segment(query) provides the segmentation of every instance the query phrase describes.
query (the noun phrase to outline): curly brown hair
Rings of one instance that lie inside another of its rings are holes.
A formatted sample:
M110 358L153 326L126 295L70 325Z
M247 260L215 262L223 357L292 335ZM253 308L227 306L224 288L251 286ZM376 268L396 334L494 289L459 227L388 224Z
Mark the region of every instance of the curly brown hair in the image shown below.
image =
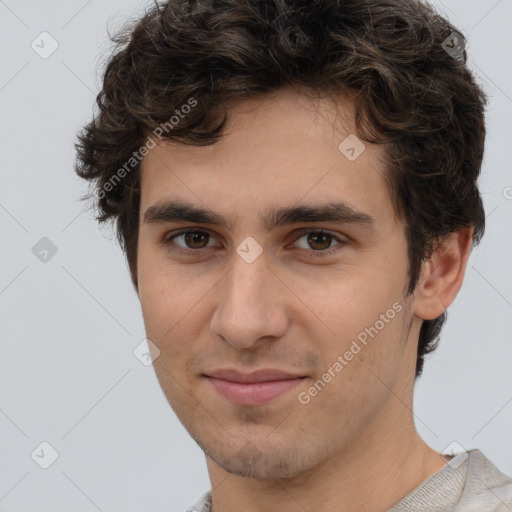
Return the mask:
M76 173L92 183L92 192L83 197L97 207L96 219L100 222L116 221L117 236L129 264L132 281L137 289L137 253L140 195L139 164L152 140L148 135L192 145L212 145L220 139L229 113L226 102L263 95L287 86L304 86L310 91L333 96L343 93L353 96L356 106L356 135L365 142L386 145L387 165L386 178L397 214L404 224L410 262L408 295L418 284L422 261L429 258L441 238L461 228L473 226L473 246L479 243L485 229L485 215L477 184L483 158L485 135L484 113L488 99L468 68L464 36L431 6L417 0L171 0L160 5L157 1L134 23L127 24L111 40L116 44L104 70L103 87L96 100L99 111L78 135ZM422 374L424 355L436 349L447 312L433 320L423 321L418 343L416 378Z

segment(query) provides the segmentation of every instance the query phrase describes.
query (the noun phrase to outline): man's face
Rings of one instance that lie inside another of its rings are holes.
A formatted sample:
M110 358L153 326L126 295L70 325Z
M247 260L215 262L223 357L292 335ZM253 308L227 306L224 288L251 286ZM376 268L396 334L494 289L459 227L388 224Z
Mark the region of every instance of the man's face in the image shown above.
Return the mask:
M361 449L363 443L385 438L399 419L410 413L404 405L412 391L419 322L412 312L413 297L403 299L408 279L407 247L403 226L396 217L384 177L384 148L366 144L361 155L350 139L338 147L354 131L352 102L340 103L337 118L332 104L285 90L263 100L244 101L233 106L225 136L215 145L201 147L159 143L145 158L142 165L141 217L138 252L138 285L147 336L161 351L153 363L162 389L181 422L204 451L219 466L232 473L259 478L277 478L296 475L345 452ZM345 204L345 217L332 218L333 208L322 217L304 217L304 209L293 215L271 215L278 210L306 207L319 208L335 204ZM189 216L193 210L165 209L166 201L212 212L227 225ZM290 375L279 383L232 383L241 380L274 380L285 376L252 374L259 370L277 370ZM217 373L221 370L237 370L242 376ZM183 229L192 233L175 236Z

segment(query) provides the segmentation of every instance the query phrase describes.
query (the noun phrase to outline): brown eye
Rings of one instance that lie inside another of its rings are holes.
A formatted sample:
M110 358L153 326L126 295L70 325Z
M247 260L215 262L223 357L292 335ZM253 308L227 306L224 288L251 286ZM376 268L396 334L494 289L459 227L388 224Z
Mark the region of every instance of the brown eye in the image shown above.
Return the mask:
M295 246L311 253L316 253L321 254L328 251L329 249L333 249L339 245L343 245L345 242L332 234L319 230L313 230L305 233L296 240Z
M333 239L333 237L329 234L321 232L312 232L307 236L307 241L311 248L315 250L324 250L329 248Z
M166 245L175 246L178 248L192 251L194 250L198 251L211 247L211 235L206 232L194 230L188 230L179 232L165 238L164 242Z
M184 239L186 244L188 248L195 249L200 249L206 247L209 239L209 234L202 232L188 232L184 234Z

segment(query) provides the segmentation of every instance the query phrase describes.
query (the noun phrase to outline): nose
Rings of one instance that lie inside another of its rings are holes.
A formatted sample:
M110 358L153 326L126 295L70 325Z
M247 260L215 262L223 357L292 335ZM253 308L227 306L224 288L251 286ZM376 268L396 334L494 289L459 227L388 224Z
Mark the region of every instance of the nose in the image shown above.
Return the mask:
M279 338L284 335L288 326L288 320L286 306L286 289L271 269L267 267L268 261L264 251L252 264L246 261L235 252L231 269L224 278L217 286L218 300L217 305L211 320L211 328L213 333L235 348L244 349L250 348L263 338Z

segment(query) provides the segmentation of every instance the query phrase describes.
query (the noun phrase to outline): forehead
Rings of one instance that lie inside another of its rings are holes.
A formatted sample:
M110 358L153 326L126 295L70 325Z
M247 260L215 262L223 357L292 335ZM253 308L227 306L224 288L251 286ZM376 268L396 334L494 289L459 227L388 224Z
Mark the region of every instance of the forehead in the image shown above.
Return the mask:
M142 215L148 207L173 196L228 216L239 214L244 215L255 209L259 212L267 210L267 206L290 206L301 202L317 203L321 200L331 203L341 200L358 210L373 210L376 217L390 213L391 201L384 177L384 147L364 143L356 137L354 123L355 105L343 96L336 102L331 98L311 98L287 89L264 98L245 100L228 105L228 120L221 139L213 145L195 146L171 142L158 142L141 163Z

